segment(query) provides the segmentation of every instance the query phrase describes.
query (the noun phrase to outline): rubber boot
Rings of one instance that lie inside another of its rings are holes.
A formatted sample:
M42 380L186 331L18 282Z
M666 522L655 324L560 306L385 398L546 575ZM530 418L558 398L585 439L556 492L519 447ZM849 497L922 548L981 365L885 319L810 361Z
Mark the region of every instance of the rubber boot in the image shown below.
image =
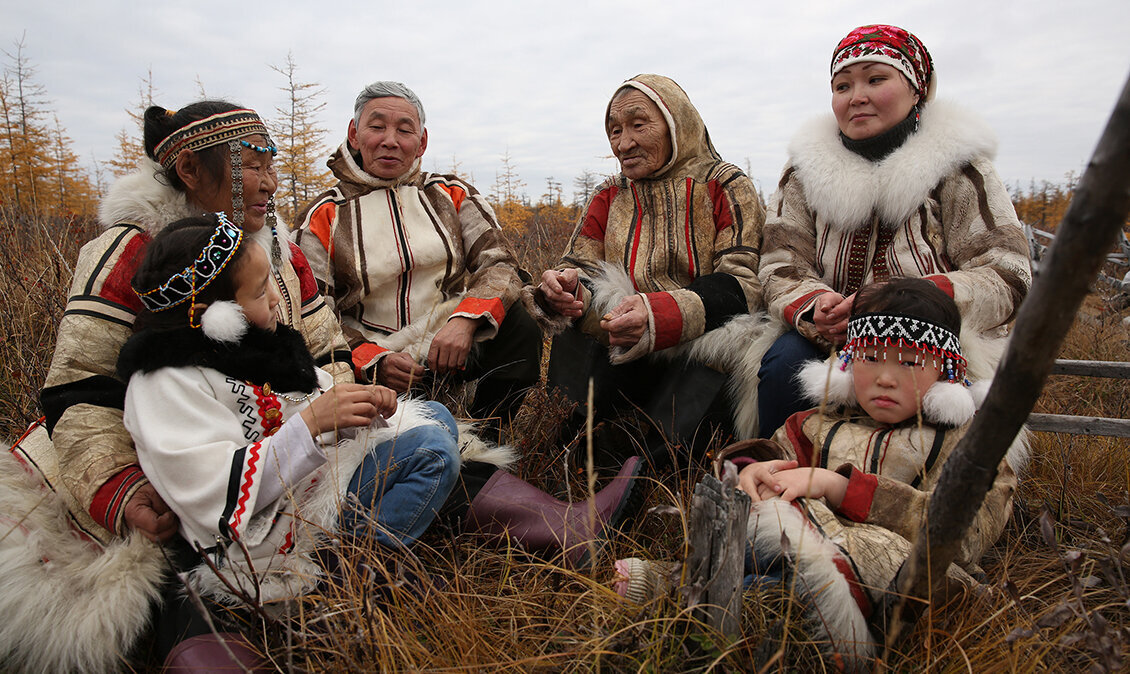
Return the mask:
M164 672L179 674L213 672L262 672L273 671L267 668L266 663L250 645L243 635L229 632L194 636L180 642L169 652L164 664Z
M640 457L636 456L628 459L610 484L585 501L574 503L563 502L505 471L496 471L473 499L467 514L465 530L502 536L508 535L529 550L539 552L563 550L565 562L576 567L586 565L591 551L602 546L609 529L617 527L627 511L635 489L637 476L641 466Z

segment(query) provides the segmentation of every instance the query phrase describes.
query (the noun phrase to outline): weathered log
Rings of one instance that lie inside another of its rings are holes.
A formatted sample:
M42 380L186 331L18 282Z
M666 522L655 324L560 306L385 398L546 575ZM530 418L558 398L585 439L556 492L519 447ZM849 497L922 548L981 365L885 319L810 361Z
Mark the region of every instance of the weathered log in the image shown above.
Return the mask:
M886 618L888 647L909 630L945 578L945 572L959 550L961 542L996 475L996 468L1036 402L1062 343L1079 308L1130 211L1130 80L1126 81L1119 98L1028 297L1020 307L1012 337L986 401L945 466L930 500L927 521L917 537L914 549L895 580L896 590L881 607Z
M1059 375L1087 376L1094 377L1130 379L1130 362L1106 361L1089 361L1060 359L1055 361L1050 374Z
M732 642L738 638L740 627L740 615L748 517L751 503L749 496L740 490L724 484L711 475L707 475L695 486L688 524L690 551L687 560L687 585L681 589L694 616Z
M1114 437L1130 437L1130 419L1116 419L1100 417L1089 417L1069 415L1045 414L1031 414L1028 419L1027 424L1028 429L1034 431L1065 433L1077 435L1105 436Z

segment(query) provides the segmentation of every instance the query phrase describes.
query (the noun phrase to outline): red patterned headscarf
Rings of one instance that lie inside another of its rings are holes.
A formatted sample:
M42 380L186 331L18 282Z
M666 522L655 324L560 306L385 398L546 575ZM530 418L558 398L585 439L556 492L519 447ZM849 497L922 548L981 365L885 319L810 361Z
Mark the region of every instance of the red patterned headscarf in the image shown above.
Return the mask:
M841 40L834 51L831 63L831 77L844 68L858 62L880 62L894 67L904 74L924 99L932 99L934 79L934 69L931 57L924 44L912 33L896 26L879 24L857 27Z

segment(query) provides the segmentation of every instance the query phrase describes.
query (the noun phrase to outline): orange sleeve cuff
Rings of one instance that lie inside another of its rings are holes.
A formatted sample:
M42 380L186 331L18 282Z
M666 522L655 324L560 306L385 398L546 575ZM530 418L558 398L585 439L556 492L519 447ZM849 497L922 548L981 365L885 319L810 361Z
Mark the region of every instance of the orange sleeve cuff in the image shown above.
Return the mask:
M473 318L487 317L495 327L500 326L505 317L505 308L500 298L484 298L467 297L461 301L454 311L452 315Z
M355 374L360 380L366 376L364 371L382 354L388 352L385 348L370 342L366 342L359 345L352 350L351 358Z

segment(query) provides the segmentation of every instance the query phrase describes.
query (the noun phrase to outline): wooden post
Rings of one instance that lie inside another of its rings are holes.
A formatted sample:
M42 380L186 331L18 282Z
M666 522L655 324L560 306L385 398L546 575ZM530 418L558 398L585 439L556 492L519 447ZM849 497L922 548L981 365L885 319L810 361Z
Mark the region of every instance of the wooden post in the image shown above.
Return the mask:
M751 503L749 496L735 487L726 485L711 475L706 475L695 487L688 524L690 551L687 558L686 585L682 589L688 607L699 620L715 629L731 643L738 638L740 628L740 616L748 517Z
M1130 80L1126 82L1119 98L1028 297L1020 308L1010 343L985 403L945 466L929 503L928 517L911 554L894 581L898 592L891 594L881 608L888 619L888 647L910 629L934 590L938 590L967 530L995 478L996 468L1036 402L1062 343L1079 308L1130 211Z

